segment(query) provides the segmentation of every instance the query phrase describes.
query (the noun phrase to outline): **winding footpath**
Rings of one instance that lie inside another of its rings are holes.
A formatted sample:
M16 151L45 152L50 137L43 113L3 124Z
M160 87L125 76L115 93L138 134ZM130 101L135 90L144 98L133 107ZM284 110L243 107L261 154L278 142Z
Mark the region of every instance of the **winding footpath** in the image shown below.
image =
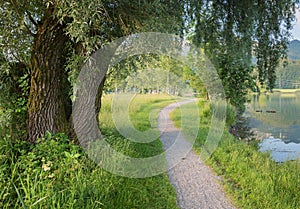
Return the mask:
M169 116L170 113L181 105L195 101L191 99L180 102L174 103L162 109L158 119L158 127L161 133L161 139L163 146L166 151L175 143L176 145L176 151L171 153L166 152L168 167L172 167L168 172L168 176L170 181L177 193L177 200L178 206L182 209L233 209L235 208L231 202L226 196L219 183L220 183L221 178L213 174L211 170L192 150L187 153L184 151L192 145L181 135L180 130L174 127L173 123ZM180 159L173 168L173 166L176 159Z

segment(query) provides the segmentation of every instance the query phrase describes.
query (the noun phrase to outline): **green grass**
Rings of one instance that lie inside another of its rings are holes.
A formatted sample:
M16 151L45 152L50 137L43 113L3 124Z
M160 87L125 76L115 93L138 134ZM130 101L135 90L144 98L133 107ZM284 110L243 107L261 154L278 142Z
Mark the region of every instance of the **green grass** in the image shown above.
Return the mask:
M69 142L68 138L62 134L52 135L48 132L44 139L36 145L29 145L21 141L13 142L8 135L0 140L0 208L79 208L130 209L148 208L153 209L178 208L176 204L176 195L165 173L154 177L139 179L127 178L114 175L100 168L88 158L80 147ZM226 191L230 194L239 208L300 208L300 171L298 162L288 162L280 164L273 162L268 154L260 153L254 145L250 145L236 139L225 130L223 136L217 149L208 161L218 175L223 177ZM111 115L111 96L105 95L100 116L101 122L100 126L103 133L107 135L107 141L117 149L127 155L135 157L145 157L155 155L163 151L160 141L157 139L150 143L143 144L135 143L119 135L114 126ZM138 95L132 102L130 108L130 118L136 128L142 131L155 128L158 110L170 103L174 102L174 98L161 95ZM199 108L201 119L199 124L194 124L195 129L199 125L200 129L193 147L200 152L209 131L211 114L210 110L212 106L206 101L199 101ZM176 126L181 127L181 112L179 108L171 114ZM227 123L231 123L234 111L229 108ZM190 104L182 106L188 110L183 112L193 114L189 110L193 106ZM190 127L184 127L185 134L189 132ZM188 114L182 114L182 117L190 118Z
M215 109L217 108L217 104L210 104L208 101L204 100L199 100L198 103L198 114L200 117L200 123L190 123L186 126L182 127L181 120L185 120L186 117L186 119L195 117L195 111L191 109L196 107L195 106L194 104L188 104L181 106L181 108L176 109L172 112L171 112L170 116L173 121L175 126L182 129L182 131L187 138L190 138L189 134L193 131L197 129L199 129L194 145L194 149L199 153L206 141L211 123L211 109ZM226 122L227 124L231 124L234 122L235 114L235 110L231 105L227 105L226 117L227 115ZM183 116L182 112L186 113Z
M226 133L223 138L223 140L219 147L213 155L210 162L218 174L223 175L226 181L227 189L235 199L239 207L244 208L291 208L300 208L300 204L299 200L300 196L300 168L298 162L289 162L278 164L271 160L269 155L259 152L255 147L239 141L236 141Z
M228 126L223 135L218 147L211 157L208 162L217 174L223 177L226 191L230 194L238 208L266 208L270 209L287 208L293 209L300 208L300 167L299 162L289 162L278 164L273 161L268 153L262 153L257 150L256 141L251 144L235 139L228 131ZM193 147L200 152L203 144L206 139L210 124L210 106L208 102L203 101L199 103L199 108L201 112L200 131ZM176 125L179 126L180 115L179 110L175 110L171 115L174 120ZM231 109L229 116L233 114ZM226 122L233 121L231 119Z
M129 108L130 114L130 118L133 125L137 130L142 131L153 130L153 136L157 136L151 142L147 143L135 143L128 139L122 139L122 142L114 140L111 143L112 146L116 148L116 146L124 146L122 143L126 144L126 146L130 146L131 152L126 153L128 156L141 158L142 157L147 157L154 156L163 152L162 145L159 139L159 132L156 127L157 127L157 120L160 109L166 106L171 103L175 102L177 98L172 97L167 95L137 95L132 101ZM112 95L106 95L103 100L103 104L100 113L100 127L102 132L106 135L112 135L116 136L121 137L116 129L112 116L111 104L112 100Z
M197 147L201 147L205 142L206 137L208 132L206 130L210 123L210 119L206 120L206 119L202 120L201 114L200 110L199 108L198 113L192 109L196 107L194 103L188 103L190 104L183 105L179 108L178 108L171 112L170 116L172 120L174 123L175 127L180 128L184 135L187 140L191 141L197 137L195 143L198 146L194 146L195 148ZM195 122L194 117L198 117L196 116L200 116L201 118L200 117L201 126L199 126L199 123ZM182 121L185 121L190 119L190 118L194 120L190 123L186 124L182 124ZM192 133L196 133L196 132L198 128L198 132L197 135L191 134Z
M300 92L300 89L273 89L273 92L288 93L293 93Z
M122 177L114 175L100 168L91 161L80 147L69 142L68 138L64 134L52 135L48 132L44 139L39 143L35 145L29 145L21 141L12 142L9 136L0 140L0 208L81 208L126 209L137 209L141 208L156 209L174 209L178 208L176 202L176 194L168 179L166 173L154 177L137 179ZM103 101L101 115L100 114L101 124L100 125L102 132L108 136L108 141L119 150L126 154L138 157L151 156L162 152L162 147L160 141L156 140L146 145L137 144L130 141L119 135L116 130L111 119L110 106L111 96L105 96ZM158 95L149 97L136 97L132 104L131 110L131 119L137 128L144 130L151 127L150 126L148 113L173 102L173 99L167 96L161 96ZM153 118L156 117L154 113Z

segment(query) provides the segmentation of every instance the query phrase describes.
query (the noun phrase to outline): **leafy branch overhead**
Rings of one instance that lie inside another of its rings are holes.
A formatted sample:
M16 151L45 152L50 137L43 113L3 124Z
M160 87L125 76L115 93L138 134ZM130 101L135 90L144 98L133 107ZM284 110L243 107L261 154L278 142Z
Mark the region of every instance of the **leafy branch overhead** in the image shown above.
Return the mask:
M217 67L228 97L235 106L243 106L244 96L247 92L249 88L255 90L255 85L259 82L262 84L266 83L269 89L274 88L275 80L275 71L279 64L280 58L286 58L287 47L294 19L295 9L299 2L298 0L281 0L269 1L253 0L247 1L230 0L226 1L197 1L194 5L190 18L194 23L195 30L193 35L191 36L195 43L206 50L206 53ZM257 68L258 73L257 77L254 77L254 67Z
M248 89L255 89L259 82L267 85L270 90L274 87L276 76L275 71L279 64L281 58L286 58L286 51L295 10L299 4L299 0L226 0L222 1L202 0L151 0L147 1L133 0L112 1L104 0L45 0L41 1L25 0L2 0L0 4L0 22L1 70L0 74L1 82L0 87L7 90L10 76L18 76L21 80L22 85L21 92L14 87L1 93L6 99L11 89L15 90L20 100L25 113L21 121L26 121L27 141L34 142L48 131L53 133L64 132L72 138L75 138L71 122L72 114L72 86L77 77L81 66L91 54L105 44L125 35L142 32L159 32L175 34L187 39L203 49L215 66L223 83L228 100L236 106L242 108ZM193 73L185 68L186 78L195 89L203 90L202 83L196 81L193 77ZM117 78L125 78L132 68L125 65L121 72L115 71L107 75L107 82L111 81L110 75L118 75ZM101 84L97 97L95 113L99 112L101 105L100 101L105 80ZM1 102L0 106L8 111L10 100L5 103ZM15 73L20 65L20 73ZM252 62L255 55L256 63Z

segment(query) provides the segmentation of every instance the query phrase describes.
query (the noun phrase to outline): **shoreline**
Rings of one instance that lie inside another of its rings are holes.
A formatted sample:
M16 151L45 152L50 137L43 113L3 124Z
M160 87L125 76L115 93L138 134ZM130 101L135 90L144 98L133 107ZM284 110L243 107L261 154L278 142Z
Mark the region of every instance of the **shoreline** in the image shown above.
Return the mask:
M285 93L289 94L287 93L300 93L300 89L280 89L276 88L271 91L273 92L270 92L266 90L261 90L261 92L251 92L251 94L265 94L280 93L285 94Z

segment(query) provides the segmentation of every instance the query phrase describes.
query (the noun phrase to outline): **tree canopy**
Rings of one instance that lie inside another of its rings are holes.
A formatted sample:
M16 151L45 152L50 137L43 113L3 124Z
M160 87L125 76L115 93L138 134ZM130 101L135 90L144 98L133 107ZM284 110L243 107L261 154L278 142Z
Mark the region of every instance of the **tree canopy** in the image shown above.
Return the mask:
M194 33L192 36L194 43L206 49L206 53L218 69L220 77L223 82L227 96L233 105L241 107L244 103L245 99L244 95L251 89L255 88L255 84L256 79L262 84L266 83L267 87L270 89L274 88L275 82L275 71L279 64L280 58L286 58L286 51L290 36L290 32L294 18L295 9L299 1L295 0L286 0L282 1L278 0L273 1L269 0L264 1L260 0L241 1L235 0L228 0L224 1L197 1L190 5L191 11L190 18L194 24ZM253 74L254 67L257 67L258 75ZM252 62L255 56L257 62Z
M287 46L295 10L299 0L252 0L248 1L232 0L199 0L151 0L147 1L129 0L116 1L98 0L45 0L41 1L23 0L5 0L0 2L0 33L1 89L7 89L1 93L1 98L10 98L13 92L18 102L7 99L0 100L2 109L19 109L23 114L23 121L27 120L26 127L26 140L33 143L47 131L55 133L64 132L74 138L71 121L72 115L71 101L72 93L72 85L76 78L80 67L89 56L103 45L119 37L133 33L153 31L171 33L189 39L194 44L204 49L206 53L216 67L221 78L229 101L236 106L242 107L245 100L245 95L249 89L254 88L256 79L262 83L266 83L270 90L274 87L275 79L275 70L279 64L280 58L285 58ZM100 100L104 84L103 82L99 89L96 112L100 109ZM256 78L253 70L256 66L258 74ZM192 76L193 72L186 70L187 75ZM198 85L196 81L189 76L189 80ZM255 55L257 62L252 63ZM126 68L122 76L126 77Z

